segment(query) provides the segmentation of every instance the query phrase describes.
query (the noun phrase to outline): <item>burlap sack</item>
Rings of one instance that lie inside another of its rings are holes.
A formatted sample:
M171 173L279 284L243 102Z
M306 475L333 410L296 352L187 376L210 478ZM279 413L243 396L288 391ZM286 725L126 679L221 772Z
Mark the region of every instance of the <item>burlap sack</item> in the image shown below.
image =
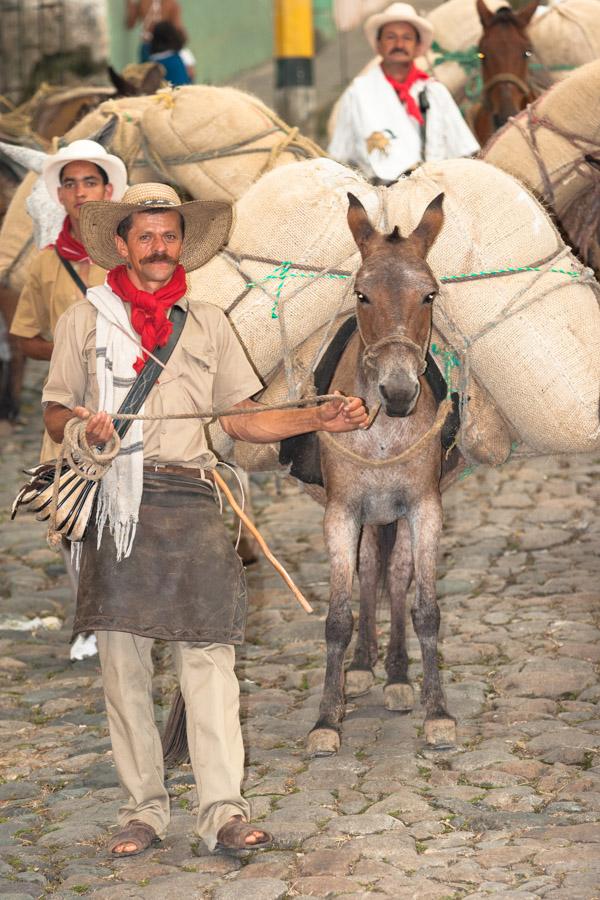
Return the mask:
M0 229L0 282L18 292L22 289L30 262L37 250L34 243L32 221L26 210L25 203L38 176L36 172L29 172L17 189L8 208Z
M570 244L579 249L588 263L600 268L600 260L593 255L597 246L597 225L600 208L600 171L586 160L586 154L600 159L600 119L589 111L597 109L600 92L600 59L576 70L565 80L540 97L531 107L520 114L495 135L486 146L482 155L489 162L517 177L549 205L567 232ZM600 4L593 0L597 5L600 20Z
M320 148L281 121L274 112L253 96L232 88L191 85L156 93L151 99L142 118L142 127L156 166L164 177L185 188L194 198L236 200L266 171L291 162L322 155Z
M485 163L467 159L428 164L387 190L373 188L355 173L329 160L313 160L267 175L238 202L236 223L227 249L191 277L197 294L225 309L256 368L266 381L284 356L335 315L353 308L352 279L344 276L355 272L360 259L346 223L348 189L360 198L376 226L389 228L397 223L405 235L417 225L428 202L442 190L446 193L444 226L428 258L436 277L496 271L501 268L530 266L561 251L561 239L538 203L512 178ZM434 323L446 342L459 353L462 393L468 395L471 374L487 390L513 432L539 452L585 451L598 446L598 387L600 380L600 315L592 288L564 274L525 272L499 277L445 284L434 308ZM575 271L579 266L569 254L556 267Z
M154 182L164 180L159 171L149 163L149 155L140 126L142 117L145 111L152 102L152 96L138 96L106 101L86 116L64 135L64 142L68 144L75 140L95 137L105 128L112 126L108 137L101 140L107 151L120 157L127 167L129 184L135 184L150 181Z
M552 80L557 81L568 75L569 67L576 68L600 58L600 13L598 0L564 0L547 8L541 8L531 21L528 32L534 48L536 61L549 69L552 74Z

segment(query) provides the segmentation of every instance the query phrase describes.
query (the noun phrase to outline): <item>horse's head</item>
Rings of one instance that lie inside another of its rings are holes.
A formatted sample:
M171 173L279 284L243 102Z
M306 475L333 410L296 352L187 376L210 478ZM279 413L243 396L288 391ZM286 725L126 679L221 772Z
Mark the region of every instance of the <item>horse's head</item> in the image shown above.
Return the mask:
M477 11L483 27L483 34L478 45L483 84L484 104L490 113L495 129L502 127L510 116L516 115L526 104L530 94L528 79L528 64L532 51L531 43L526 33L526 29L538 5L539 0L532 0L516 14L508 4L493 12L488 9L483 0L477 0Z
M420 391L419 377L423 374L432 321L432 305L438 290L438 285L425 259L442 226L443 220L442 204L444 194L439 194L427 207L420 222L410 236L402 238L397 226L388 234L382 234L373 227L361 202L349 193L348 223L362 257L362 263L356 276L355 287L358 328L365 347L362 358L365 374L375 384L386 414L390 416L407 416L414 410Z

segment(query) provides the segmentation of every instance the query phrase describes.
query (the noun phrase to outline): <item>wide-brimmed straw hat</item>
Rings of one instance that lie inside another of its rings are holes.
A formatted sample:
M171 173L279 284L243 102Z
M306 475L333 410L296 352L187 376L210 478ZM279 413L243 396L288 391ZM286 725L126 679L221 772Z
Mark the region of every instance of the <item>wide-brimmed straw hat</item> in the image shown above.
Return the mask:
M377 52L377 35L381 27L391 22L406 22L415 28L419 36L420 52L425 53L431 46L433 39L434 29L429 21L419 16L410 4L396 1L380 13L371 16L364 22L364 31L367 39L375 52Z
M233 220L233 209L230 203L222 201L202 201L198 200L182 203L174 189L162 183L141 183L128 188L121 202L103 201L91 201L81 206L80 225L83 242L92 260L101 267L110 270L125 262L116 250L115 237L118 225L131 213L147 211L153 209L175 210L181 214L185 222L185 233L180 262L188 272L197 269L213 257L227 240Z
M57 200L57 190L60 186L60 173L64 166L71 162L80 161L92 163L102 168L106 173L113 188L112 200L117 200L121 199L127 187L127 170L121 159L114 155L108 154L105 148L100 144L91 140L83 139L74 141L67 146L62 148L55 154L48 156L42 167L42 174L48 191L53 200Z

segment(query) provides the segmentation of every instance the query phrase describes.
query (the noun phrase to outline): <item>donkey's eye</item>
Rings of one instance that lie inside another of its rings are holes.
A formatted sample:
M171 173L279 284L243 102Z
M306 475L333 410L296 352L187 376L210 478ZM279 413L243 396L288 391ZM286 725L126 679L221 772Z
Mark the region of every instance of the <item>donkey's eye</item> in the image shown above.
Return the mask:
M423 304L432 304L434 300L437 295L437 292L432 292L423 297Z
M532 50L528 49L526 50L525 50L523 55L527 58L532 56Z
M359 302L363 304L369 304L370 302L367 296L362 293L358 291L355 291L355 294Z

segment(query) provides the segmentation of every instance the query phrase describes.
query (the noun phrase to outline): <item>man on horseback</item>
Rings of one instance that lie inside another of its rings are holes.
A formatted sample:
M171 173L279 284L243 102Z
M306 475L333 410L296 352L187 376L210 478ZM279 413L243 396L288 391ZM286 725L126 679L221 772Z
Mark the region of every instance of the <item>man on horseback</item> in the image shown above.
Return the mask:
M390 184L423 161L473 155L480 149L446 87L416 67L414 60L427 52L433 40L433 28L427 20L418 16L410 3L395 2L382 12L367 19L364 28L367 39L382 61L355 79L342 96L333 137L328 152L341 163L355 166L376 183Z
M127 187L127 171L123 162L95 141L78 139L47 158L41 171L50 197L62 205L66 213L62 229L55 242L39 252L32 262L12 320L10 332L18 337L23 354L34 359L50 360L53 349L53 334L59 317L72 305L82 300L88 287L103 284L106 272L93 263L81 241L80 215L83 205L90 200L119 200ZM79 660L97 653L94 635L80 635L71 646L71 660ZM45 431L40 456L41 462L57 458L58 448ZM76 591L76 575L70 564L70 552L67 548L63 554L75 595Z
M250 806L241 794L244 755L239 718L239 690L234 670L235 646L243 641L246 610L245 575L219 515L211 472L218 462L208 446L203 427L216 412L234 408L235 414L219 418L224 430L235 439L264 443L311 431L343 432L366 426L367 416L361 399L331 401L318 408L245 413L259 405L248 399L262 387L222 311L188 285L185 273L205 265L227 239L233 214L229 203L197 201L182 204L173 189L160 183L130 187L121 203L92 203L82 211L82 238L93 259L109 271L105 285L88 291L87 301L71 307L59 322L48 382L43 393L46 425L54 440L62 440L65 423L74 416L86 422L85 433L89 445L104 445L115 433L111 414L129 391L148 356L171 351L158 377L139 389L146 400L142 411L151 421L136 421L122 439L121 450L101 482L97 515L83 544L75 632L96 629L115 766L128 799L119 813L120 830L109 845L114 856L138 854L165 835L169 821L169 796L164 784L162 749L153 713L151 648L156 637L171 641L186 712L189 749L199 794L198 831L210 848L250 849L270 842L270 834L249 824Z

